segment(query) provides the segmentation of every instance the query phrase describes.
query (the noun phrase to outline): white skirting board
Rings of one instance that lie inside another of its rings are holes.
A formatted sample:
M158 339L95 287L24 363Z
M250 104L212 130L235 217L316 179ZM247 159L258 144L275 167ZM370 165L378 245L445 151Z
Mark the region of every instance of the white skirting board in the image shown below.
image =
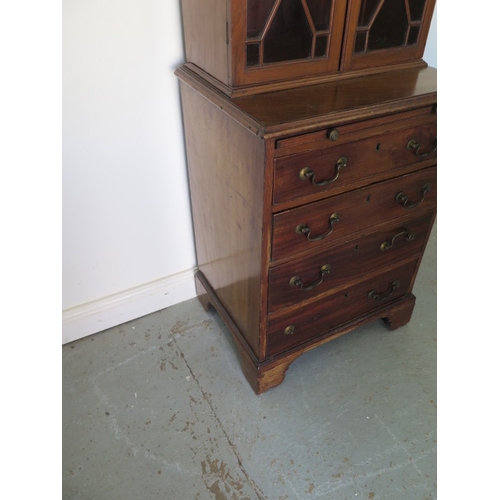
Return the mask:
M196 296L194 276L196 269L189 270L179 273L94 301L64 310L62 314L62 345L146 315L192 298Z

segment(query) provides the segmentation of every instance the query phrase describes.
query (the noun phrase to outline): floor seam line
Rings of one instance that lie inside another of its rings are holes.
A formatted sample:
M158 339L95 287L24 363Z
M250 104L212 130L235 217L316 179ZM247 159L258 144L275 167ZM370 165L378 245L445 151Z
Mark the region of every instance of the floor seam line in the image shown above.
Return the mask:
M189 364L182 350L176 341L175 337L171 337L192 377L198 386L205 400L209 406L213 414L215 419L226 439L238 463L240 469L254 491L259 498L259 500L266 500L266 497L260 489L250 477L243 465L241 459L220 420L209 397L202 387Z

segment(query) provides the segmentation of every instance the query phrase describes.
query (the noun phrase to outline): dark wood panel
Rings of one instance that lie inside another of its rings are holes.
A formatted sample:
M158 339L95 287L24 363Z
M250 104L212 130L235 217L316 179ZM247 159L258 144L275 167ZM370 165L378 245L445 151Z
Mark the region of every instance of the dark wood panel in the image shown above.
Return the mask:
M259 343L261 304L261 276L265 155L264 150L264 141L239 124L192 88L182 84L181 89L190 186L198 266L210 283L220 301L229 312L242 334L258 357Z
M312 252L325 244L332 244L335 240L376 226L403 217L417 216L426 212L433 211L436 205L437 190L436 167L431 167L421 171L371 185L297 208L276 214L273 218L273 245L272 260L276 261L301 252ZM395 199L400 192L408 198L407 206L417 203L414 208L406 208ZM311 232L299 231L298 226L307 226ZM424 194L422 191L425 185L429 185L429 191ZM335 213L337 218L331 218Z
M182 0L182 17L184 29L184 35L185 49L187 60L193 63L225 84L229 84L228 52L229 48L226 42L226 0Z

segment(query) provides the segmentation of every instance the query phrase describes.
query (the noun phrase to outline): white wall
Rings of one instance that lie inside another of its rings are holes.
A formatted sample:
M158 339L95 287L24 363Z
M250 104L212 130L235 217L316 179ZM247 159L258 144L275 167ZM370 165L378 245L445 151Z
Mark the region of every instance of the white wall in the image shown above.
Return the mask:
M191 222L178 83L172 71L184 61L179 0L63 0L63 202L62 249L63 343L68 342L191 298L195 295L193 276L195 257ZM434 21L429 44L424 57L431 66L436 66L435 27Z
M184 151L178 82L173 71L184 61L179 0L63 0L63 282L63 342L79 338L194 296L193 270L195 261Z
M427 44L424 52L423 59L427 62L429 66L437 68L437 3L436 5L431 23L430 30L428 35Z

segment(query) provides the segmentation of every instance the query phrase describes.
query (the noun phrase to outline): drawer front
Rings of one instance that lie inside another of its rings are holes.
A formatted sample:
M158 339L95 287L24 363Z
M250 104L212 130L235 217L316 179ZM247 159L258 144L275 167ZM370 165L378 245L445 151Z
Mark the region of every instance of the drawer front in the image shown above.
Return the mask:
M346 243L315 252L313 255L271 268L269 275L269 311L273 312L314 298L342 285L350 280L360 278L367 273L399 260L406 259L421 252L424 247L433 217L433 213L402 223L392 225L379 231L357 238Z
M289 137L280 138L276 142L276 149L278 156L282 156L293 153L299 153L308 150L317 149L331 146L333 140L335 144L349 142L359 139L362 136L375 135L370 130L383 128L387 130L393 130L393 124L397 123L396 128L405 128L409 123L413 123L417 121L420 123L435 121L437 114L437 104L433 104L427 106L416 108L408 111L396 113L388 115L383 115L376 118L371 117L351 122L337 124L333 123L328 128Z
M402 217L417 216L435 209L436 203L436 167L431 167L412 174L381 182L294 209L278 213L273 216L272 260L276 261L301 252L310 252L327 243L333 243L338 239Z
M358 186L372 182L371 178L382 177L384 173L431 159L436 158L437 138L436 121L391 131L383 131L364 139L333 146L329 148L275 159L273 201L274 205L321 193L329 195L345 191L351 186Z
M290 313L269 321L268 328L267 356L272 356L305 342L342 325L363 314L367 314L388 303L404 296L410 291L412 280L417 264L417 259L413 262L387 271L367 280L339 291Z

